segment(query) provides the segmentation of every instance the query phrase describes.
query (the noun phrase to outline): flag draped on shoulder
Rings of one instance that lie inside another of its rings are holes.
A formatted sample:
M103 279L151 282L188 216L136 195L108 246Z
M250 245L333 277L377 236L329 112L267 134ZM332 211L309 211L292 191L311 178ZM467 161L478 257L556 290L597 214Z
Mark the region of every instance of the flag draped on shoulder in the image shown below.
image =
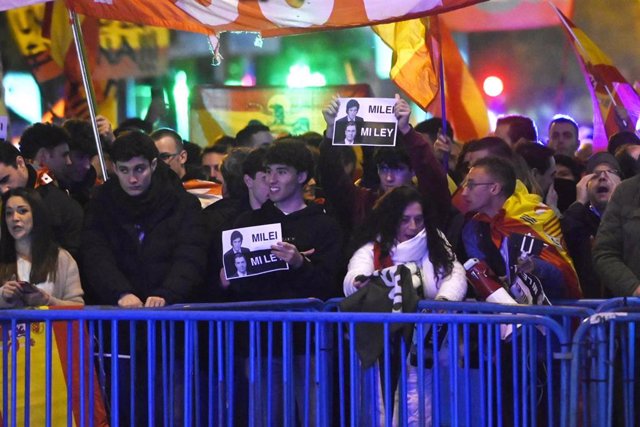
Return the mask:
M640 99L633 87L622 75L609 58L590 38L558 9L554 7L565 29L582 69L585 78L586 84L590 91L593 105L593 123L594 127L593 144L595 151L606 150L608 143L608 139L614 134L623 130L634 131L640 115Z
M478 214L473 218L490 223L491 237L496 247L500 247L502 239L516 233L525 235L529 234L535 238L544 241L547 245L542 251L540 258L556 266L562 273L569 298L581 298L582 294L577 275L571 259L563 245L563 238L559 220L552 209L543 203L539 195L529 193L521 182L517 182L515 193L506 200L501 210L495 217L491 218L483 214Z

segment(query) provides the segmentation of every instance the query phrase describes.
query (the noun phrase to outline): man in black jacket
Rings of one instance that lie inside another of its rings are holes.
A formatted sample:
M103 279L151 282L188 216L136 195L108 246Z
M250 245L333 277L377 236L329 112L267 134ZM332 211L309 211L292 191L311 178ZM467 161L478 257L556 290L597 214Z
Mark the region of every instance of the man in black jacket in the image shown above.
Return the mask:
M203 280L206 258L206 232L200 213L200 205L196 197L186 192L177 178L164 163L157 160L158 152L152 140L147 134L131 132L117 138L112 148L111 156L116 165L115 172L117 178L108 181L96 191L96 196L88 203L82 239L82 263L85 280L83 284L91 302L106 305L118 305L122 307L160 307L169 304L191 302L196 299L196 292Z
M247 211L237 219L234 228L280 223L282 230L282 240L271 246L271 254L289 265L289 270L279 270L264 274L237 278L227 281L221 276L222 285L228 287L231 299L240 300L266 300L300 298L313 298L326 299L340 295L337 277L342 239L337 221L324 210L323 206L314 203L306 204L303 195L304 187L310 178L314 167L312 154L302 141L292 138L288 138L276 142L267 149L264 160L266 179L269 189L269 199L259 209ZM271 423L282 426L282 408L283 384L281 384L283 363L278 350L283 347L279 337L273 344L274 353L270 363L270 372L261 371L262 385L272 381L272 389L268 396L265 387L261 390L272 411ZM305 359L304 352L305 335L304 328L297 324L294 328L293 341L295 356L295 378L304 378L303 369L306 363L315 364L315 358ZM298 414L302 414L303 390L296 388L295 398L298 405ZM238 355L249 355L246 339L238 342ZM306 392L310 402L315 402L316 390L313 383ZM311 403L307 412L309 420L315 420L315 405ZM263 346L262 357L266 357L267 346ZM274 336L281 336L283 332L276 329ZM249 336L238 332L239 337ZM235 413L242 415L242 410Z
M314 297L324 299L340 295L339 289L336 285L336 276L340 259L341 240L339 227L335 219L327 213L321 205L313 203L307 205L303 196L304 186L311 177L314 165L312 155L304 143L293 139L280 141L269 147L265 156L266 174L269 187L269 199L260 209L248 211L238 218L233 228L237 228L277 223L281 223L283 240L272 246L272 252L275 257L288 263L290 269L277 271L268 274L233 280L229 287L236 300L248 300Z
M53 177L49 174L47 169L43 168L37 171L27 162L19 150L10 143L0 140L0 192L3 194L13 188L35 188L43 199L50 213L54 234L58 244L76 257L80 246L80 237L83 219L83 211L79 204L56 186Z

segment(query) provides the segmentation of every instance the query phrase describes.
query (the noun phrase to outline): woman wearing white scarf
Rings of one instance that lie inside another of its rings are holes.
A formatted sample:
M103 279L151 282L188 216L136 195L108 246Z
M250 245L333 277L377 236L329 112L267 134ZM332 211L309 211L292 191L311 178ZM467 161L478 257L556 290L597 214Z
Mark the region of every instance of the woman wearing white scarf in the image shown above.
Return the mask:
M349 262L348 270L343 283L345 296L349 296L368 284L370 276L377 270L394 265L412 263L416 263L419 268L417 273L422 283L420 297L427 299L437 299L455 301L461 300L466 296L467 286L464 268L456 259L447 240L431 221L420 194L415 188L406 186L393 189L379 200L355 240L356 249ZM408 388L406 396L408 411L408 425L418 425L419 400L424 404L427 425L431 425L431 371L425 370L424 374L426 396L418 399L417 385L418 369L407 362L407 384ZM370 386L377 389L377 407L375 411L371 410L371 402L364 399L372 394L363 393L360 407L362 411L360 425L378 425L384 422L384 404L381 399L379 379L371 380L371 376L378 376L378 370L375 366L373 371L364 372L363 380ZM394 424L397 424L399 393L395 393ZM445 362L441 351L438 363Z

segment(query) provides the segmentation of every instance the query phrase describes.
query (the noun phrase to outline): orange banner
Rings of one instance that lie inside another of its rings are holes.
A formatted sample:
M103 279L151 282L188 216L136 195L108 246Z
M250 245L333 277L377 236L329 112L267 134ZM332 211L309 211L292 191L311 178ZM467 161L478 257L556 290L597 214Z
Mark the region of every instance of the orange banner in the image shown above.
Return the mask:
M454 31L463 31L467 32L480 31L518 30L538 28L559 25L557 16L546 0L502 0L498 1L492 1L442 15L441 17L449 28ZM554 4L568 16L572 16L574 0L553 0Z
M192 0L137 0L133 1L93 0L66 0L67 4L79 13L96 17L171 28L180 30L212 34L227 31L250 31L259 32L266 36L286 35L310 31L353 27L405 20L452 10L486 0L394 0L391 8L387 2L376 0L328 0L324 1L278 0L263 1L257 0L200 1Z

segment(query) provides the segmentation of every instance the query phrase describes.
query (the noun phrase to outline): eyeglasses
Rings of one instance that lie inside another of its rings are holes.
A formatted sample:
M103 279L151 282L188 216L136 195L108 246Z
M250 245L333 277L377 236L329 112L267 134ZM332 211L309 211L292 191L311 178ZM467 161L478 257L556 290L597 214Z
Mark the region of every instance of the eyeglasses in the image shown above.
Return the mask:
M607 169L605 170L593 171L592 173L596 176L594 177L599 177L605 173L608 175L614 174L615 175L620 176L620 172L617 170L611 169Z
M158 158L163 161L167 161L172 158L180 154L179 152L177 153L159 153Z
M471 181L465 181L461 184L461 188L469 188L467 189L472 190L477 186L494 185L495 183L496 182L479 183Z

